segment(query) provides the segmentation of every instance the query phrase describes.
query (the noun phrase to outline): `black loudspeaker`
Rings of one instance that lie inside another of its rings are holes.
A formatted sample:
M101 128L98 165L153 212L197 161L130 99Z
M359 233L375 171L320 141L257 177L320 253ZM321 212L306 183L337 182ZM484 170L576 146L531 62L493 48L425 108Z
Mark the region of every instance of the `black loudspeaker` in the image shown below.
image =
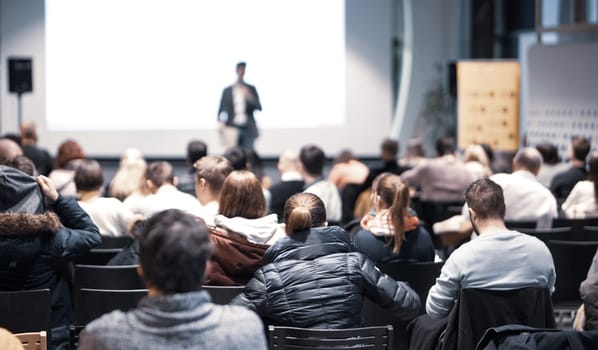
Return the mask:
M8 72L9 92L15 93L33 92L32 75L32 58L8 58Z
M457 98L457 61L453 61L448 63L446 66L445 77L446 88L450 97Z

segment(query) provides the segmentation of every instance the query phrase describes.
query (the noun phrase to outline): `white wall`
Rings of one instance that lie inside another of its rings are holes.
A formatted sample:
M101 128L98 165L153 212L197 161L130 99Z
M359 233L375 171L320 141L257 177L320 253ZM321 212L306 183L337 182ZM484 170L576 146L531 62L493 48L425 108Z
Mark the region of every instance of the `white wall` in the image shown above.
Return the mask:
M298 147L309 142L318 143L330 156L347 146L359 155L377 155L380 140L390 133L389 128L392 116L391 79L391 0L371 1L347 0L346 16L347 20L346 93L347 126L342 128L312 129L264 129L256 145L258 152L264 156L275 156L285 149ZM117 156L127 147L139 147L146 156L182 156L187 141L192 138L204 139L211 146L211 153L221 152L216 132L207 130L143 131L78 132L74 133L45 131L45 76L44 31L44 0L0 0L0 57L1 61L0 90L0 124L2 133L17 131L17 100L15 95L7 94L6 59L10 56L29 56L33 58L33 80L34 92L23 96L23 120L35 119L40 129L40 143L51 151L55 151L59 143L68 137L73 137L82 144L87 153L93 156ZM99 99L98 103L110 103ZM313 113L317 113L316 105Z

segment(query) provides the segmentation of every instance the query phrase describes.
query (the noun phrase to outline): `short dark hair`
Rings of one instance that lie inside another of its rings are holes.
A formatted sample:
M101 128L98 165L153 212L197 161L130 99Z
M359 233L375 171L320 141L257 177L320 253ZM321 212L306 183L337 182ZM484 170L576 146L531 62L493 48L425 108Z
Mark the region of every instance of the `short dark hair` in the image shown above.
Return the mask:
M590 141L586 138L578 136L574 136L571 142L573 154L576 160L580 160L585 162L586 159L591 147Z
M325 162L325 155L322 149L315 145L306 145L301 148L299 157L304 169L307 173L311 175L318 176L322 174Z
M395 140L388 138L383 141L381 145L381 149L382 153L384 153L395 158L396 158L397 155L399 151L399 143Z
M442 156L455 153L456 149L456 146L455 141L453 137L443 137L439 139L438 139L436 143L436 151L438 156Z
M240 69L241 68L245 68L247 64L245 63L247 62L242 61L240 63L239 61L236 65L236 70Z
M243 147L239 146L235 146L226 150L222 157L226 158L232 166L234 170L247 170L247 166L248 160L246 151Z
M474 211L480 219L504 219L506 209L503 192L501 187L490 179L481 179L472 183L467 189L465 193L465 196L468 207Z
M555 164L559 163L561 159L560 158L559 156L557 147L553 144L548 142L544 142L537 145L536 144L536 149L539 151L542 156L543 160L544 163L549 164Z
M192 166L195 162L202 158L206 156L208 152L208 147L206 143L200 140L193 140L188 143L187 148L187 160L188 164Z
M169 184L173 184L174 178L174 173L173 168L169 162L163 161L156 161L149 164L146 170L145 176L146 180L150 180L156 187L160 187L167 183Z
M0 165L5 165L19 170L31 176L34 176L36 169L34 164L28 157L21 155L12 158L0 160Z
M90 191L97 190L101 188L104 182L104 178L102 169L100 165L96 160L89 159L81 160L75 172L74 180L76 187L78 191Z
M206 263L212 252L212 245L210 241L208 228L203 220L176 209L170 209L159 213L150 218L141 232L139 237L140 253L140 264L143 270L143 279L147 286L155 288L166 294L182 293L199 290L203 282Z

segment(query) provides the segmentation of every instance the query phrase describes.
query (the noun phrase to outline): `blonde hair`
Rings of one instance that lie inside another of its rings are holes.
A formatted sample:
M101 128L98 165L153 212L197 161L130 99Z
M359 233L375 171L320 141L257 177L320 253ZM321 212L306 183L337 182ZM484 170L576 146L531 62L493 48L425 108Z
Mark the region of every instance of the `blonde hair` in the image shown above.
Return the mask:
M138 192L145 195L149 194L149 190L145 184L145 175L147 164L143 157L142 153L136 149L130 148L125 151L122 156L120 162L119 167L113 179L110 184L109 189L110 196L117 198L122 201L134 192Z

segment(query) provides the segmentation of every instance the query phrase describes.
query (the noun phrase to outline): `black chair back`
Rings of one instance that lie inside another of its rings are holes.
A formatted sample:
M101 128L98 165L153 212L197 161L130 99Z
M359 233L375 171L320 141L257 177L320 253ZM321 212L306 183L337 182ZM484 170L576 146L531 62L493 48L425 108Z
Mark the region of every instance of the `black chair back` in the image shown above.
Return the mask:
M114 248L110 249L92 249L87 253L74 259L73 262L74 264L83 265L106 265L110 259L111 259L123 249L121 248Z
M127 235L123 236L102 236L102 242L94 249L121 249L131 243L133 239L130 236Z
M374 327L369 327L339 330L335 329L308 329L292 327L280 327L271 325L268 327L269 341L269 349L289 349L304 350L327 349L349 349L353 350L366 349L376 350L393 349L392 345L393 331L392 326Z
M143 289L139 290L114 290L86 289L80 289L80 300L79 307L75 309L74 316L75 325L81 326L85 325L106 313L116 310L127 311L136 307L140 299L147 295L147 290Z
M86 327L82 326L76 326L73 325L69 326L69 348L70 350L74 350L78 349L79 343L79 335L81 331Z
M531 221L515 221L505 220L505 225L508 229L520 231L521 230L535 230L537 225L537 221L535 220Z
M579 294L579 284L586 278L587 272L591 264L598 247L598 241L549 241L547 245L553 257L557 279L554 294L553 292L552 299L555 304L560 303L576 303L578 306L581 302Z
M13 333L20 333L45 331L49 334L51 330L51 294L50 289L42 289L38 290L6 291L0 292L0 327L6 328Z
M578 238L574 232L573 232L571 227L556 227L558 228L542 229L518 229L517 231L536 237L546 243L551 240L575 240L575 238Z
M95 289L132 290L130 289L144 289L145 286L138 274L137 269L137 265L109 266L87 265L75 265L74 287L75 291L82 288Z
M234 298L238 295L242 293L245 287L243 286L203 286L203 289L209 293L213 303L220 305L226 305Z

